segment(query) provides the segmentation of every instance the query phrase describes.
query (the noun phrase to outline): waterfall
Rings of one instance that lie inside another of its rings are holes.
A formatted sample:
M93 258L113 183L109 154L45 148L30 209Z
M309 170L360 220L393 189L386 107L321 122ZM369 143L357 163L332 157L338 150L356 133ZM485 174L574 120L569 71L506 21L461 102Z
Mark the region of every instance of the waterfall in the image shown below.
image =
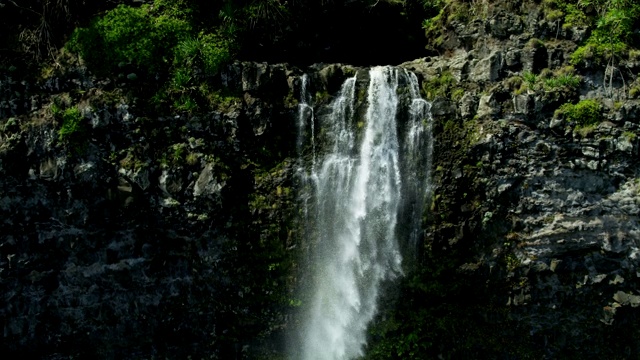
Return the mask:
M310 103L311 99L311 96L308 91L308 75L304 74L301 79L300 95L300 99L298 107L298 133L297 146L298 152L302 152L302 147L304 143L307 123L309 124L311 133L310 136L312 146L313 160L315 163L315 132L314 109Z
M304 307L291 349L291 359L326 360L350 359L363 355L367 326L376 314L379 289L383 281L393 279L402 274L402 260L399 241L415 245L419 236L423 206L427 192L431 153L429 104L420 98L416 76L404 70L388 67L376 67L369 71L366 104L357 104L357 76L347 79L323 116L309 116L307 87L308 77L302 77L299 126L301 136L310 135L311 139L299 139L299 149L305 146L312 151L312 156L301 156L299 172L302 176L300 196L304 209L306 230L304 241L308 242L309 252L306 265L309 270L308 283L304 285ZM366 106L366 111L359 111L358 105Z

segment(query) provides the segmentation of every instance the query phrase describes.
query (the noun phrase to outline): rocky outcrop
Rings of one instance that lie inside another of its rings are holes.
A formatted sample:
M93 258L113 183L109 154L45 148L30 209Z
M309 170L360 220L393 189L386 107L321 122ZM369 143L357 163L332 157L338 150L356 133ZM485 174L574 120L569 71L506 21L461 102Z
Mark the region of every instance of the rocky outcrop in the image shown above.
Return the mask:
M293 260L294 212L290 159L295 149L290 142L296 108L294 94L288 104L283 101L298 85L299 70L260 64L232 64L223 75L227 85L239 95L227 97L220 108L198 116L183 114L154 114L126 101L120 89L73 70L48 79L39 94L41 102L34 109L16 106L5 109L0 122L0 188L1 234L0 286L2 290L0 313L4 329L3 347L9 355L30 354L42 358L67 358L90 355L100 358L161 356L178 357L196 354L223 358L250 351L284 322L284 311L289 305L288 268ZM64 111L76 107L80 110L82 138L66 141L59 133ZM16 93L14 81L4 81L0 90L8 96L2 103L20 104L23 95Z
M448 40L470 41L466 34L488 31L487 38L476 37L466 50L456 42L443 43L454 48L444 56L420 59L402 65L418 74L431 101L436 135L434 167L434 200L426 222L425 248L419 250L427 269L449 274L450 280L424 273L417 276L431 288L418 288L409 280L391 307L396 307L381 317L396 317L377 324L371 354L383 354L390 349L402 349L385 341L389 324L403 330L403 339L415 339L403 349L423 349L423 342L438 340L432 355L458 357L502 357L507 352L519 358L549 358L637 356L640 352L636 339L638 314L640 247L639 144L640 122L634 114L640 103L628 95L620 78L608 90L601 81L602 73L578 69L571 73L577 80L572 87L552 82L564 71L574 71L568 62L575 45L570 31L550 38L545 23L535 16L524 22L512 21L499 11L482 25L471 21L465 26L452 20ZM599 104L597 121L586 125L557 111L563 104L590 101ZM435 323L439 330L415 332L422 323ZM483 333L490 329L503 345L492 344ZM438 335L439 331L459 334L453 339ZM437 325L443 311L449 324ZM467 284L464 290L452 289L462 282ZM419 320L415 320L416 308L423 309ZM421 299L438 305L418 305ZM491 313L478 320L477 312ZM471 326L478 331L460 333ZM406 301L408 314L401 311Z

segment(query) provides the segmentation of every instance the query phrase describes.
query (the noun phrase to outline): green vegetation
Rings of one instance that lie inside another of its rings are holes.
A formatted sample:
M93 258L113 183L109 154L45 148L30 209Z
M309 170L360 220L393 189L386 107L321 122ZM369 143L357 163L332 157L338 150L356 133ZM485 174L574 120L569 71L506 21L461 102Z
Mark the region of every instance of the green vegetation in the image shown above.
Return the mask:
M328 102L330 100L331 96L327 91L317 91L315 95L315 102L316 104Z
M84 132L83 117L80 111L77 107L71 107L62 112L62 125L58 132L60 142L76 138L77 137Z
M86 146L86 135L88 128L88 124L78 107L76 106L71 107L61 110L55 102L52 105L54 117L61 122L61 126L58 131L58 141L75 154L80 154Z
M575 125L574 132L578 134L582 137L585 137L593 131L602 120L602 109L600 104L595 100L590 99L588 100L583 100L575 104L568 103L564 104L557 109L554 114L554 117L562 117Z
M576 27L579 28L584 28L590 26L592 19L590 18L584 13L579 5L579 1L573 0L564 1L560 0L544 0L542 4L545 17L548 21L556 22L559 27L560 25L565 29Z
M443 0L424 0L423 3L429 14L422 23L422 27L425 32L425 36L429 43L427 46L428 49L435 50L443 44L444 38L443 29L445 28L445 24L453 20L466 21L469 13L469 5L463 2Z
M504 259L506 266L507 271L512 272L521 264L520 260L517 257L513 252L508 252L504 257Z
M600 104L595 100L589 99L591 100L583 100L575 104L569 104L571 103L564 104L553 114L557 117L562 116L569 121L581 126L590 126L598 124L602 118L602 112Z
M207 79L217 74L222 66L233 58L236 46L233 21L227 13L221 12L219 22L210 27L205 27L195 20L193 14L194 5L186 0L155 0L152 5L146 4L139 7L120 5L92 21L88 27L75 29L65 47L83 58L91 70L99 74L108 74L120 72L124 66L134 66L136 72L147 78L161 76L160 80L165 79L164 84L153 96L148 96L156 107L170 105L176 110L191 113L197 110L202 103L206 103L206 93L198 90L209 89L206 85Z
M636 78L631 84L629 84L628 96L631 98L636 98L640 97L640 80Z
M58 118L62 116L63 111L60 106L56 98L54 98L54 100L51 104L49 109L51 113L51 114L54 118Z
M581 77L571 74L558 75L560 76L544 79L544 85L543 85L545 89L553 90L561 88L565 88L576 89L579 85L581 81Z
M221 111L227 111L231 108L240 105L243 99L233 94L228 91L221 90L215 91L210 90L206 87L202 88L202 86L199 90L202 95L205 96L208 102L212 107L216 108Z
M629 131L625 131L622 135L624 138L630 141L635 141L637 138L637 134L633 132Z
M461 88L456 88L457 82L450 71L445 71L439 75L428 80L423 81L422 86L422 93L425 98L431 100L437 97L443 97L450 98L454 100L461 98L464 93Z
M89 27L76 29L67 44L67 48L71 51L79 54L95 71L106 73L117 71L119 65L123 63L130 63L150 72L158 71L169 61L165 56L170 56L172 48L176 45L179 40L185 38L192 29L188 21L170 15L162 12L162 1L157 1L155 8L148 5L136 8L124 5L120 5L92 22Z
M120 5L103 16L92 21L88 27L75 30L66 46L71 51L79 54L94 72L106 74L119 72L121 67L132 64L142 75L151 76L165 73L169 74L166 84L152 100L157 105L169 103L178 111L193 112L198 108L196 89L206 78L217 74L221 66L232 58L235 38L227 30L227 36L218 35L219 29L214 28L211 32L197 31L197 27L193 25L192 8L184 1L156 0L153 5L146 5L135 7Z
M535 38L532 38L527 42L526 47L529 48L534 49L545 48L545 45L543 41L539 39Z
M580 76L575 74L575 69L571 66L568 66L552 71L545 69L538 74L526 71L522 75L522 81L520 87L515 93L521 93L525 91L543 91L549 93L556 93L564 95L571 95L577 91L582 81Z
M590 22L586 19L591 19L591 24L594 28L585 44L577 49L572 56L571 61L574 65L590 62L614 66L617 58L623 57L629 49L638 45L637 36L634 32L640 22L640 4L631 0L583 0L578 2L575 10L570 20ZM582 10L583 17L578 15L578 9Z
M577 31L589 30L589 37L574 53L571 58L572 64L589 66L593 64L612 66L628 56L629 51L640 47L640 37L635 30L640 26L640 3L633 0L542 0L542 7L545 20L555 25L556 31L555 37L558 38L562 30ZM427 47L436 50L442 46L445 38L445 30L453 22L469 23L473 18L481 18L496 5L488 2L449 0L439 2L432 8L440 10L423 21L422 25L429 43ZM530 40L527 46L534 47L545 46L540 40L535 38Z
M558 23L558 32L561 24L563 29L570 29L574 28L591 30L588 39L572 53L570 61L573 65L586 67L605 66L605 88L611 91L613 87L613 81L616 76L620 76L624 82L623 72L618 67L620 63L628 58L632 60L640 44L640 38L636 30L640 24L640 3L633 0L571 0L567 1L555 0L543 0L543 7L547 20ZM632 97L637 95L635 89L628 94Z
M212 76L218 73L220 66L231 59L231 49L233 45L231 41L218 34L200 34L196 37L190 37L180 41L175 48L174 64L175 68L173 81L178 84L174 87L179 89L185 85L194 77L196 72L199 72L206 76Z
M443 0L393 1L374 2L366 0L347 5L336 2L289 2L277 0L226 0L212 3L198 0L155 0L139 6L121 5L104 12L88 24L73 31L65 47L69 52L79 55L91 72L100 75L121 74L119 79L128 79L131 86L140 98L150 99L148 105L158 110L167 108L189 114L208 109L212 101L217 99L209 93L222 90L216 76L224 65L242 54L260 53L265 45L273 47L273 54L279 54L281 41L291 42L287 46L302 46L297 30L317 33L317 27L311 27L314 22L327 23L321 19L364 6L381 11L383 4L400 12L401 19L436 15L443 5Z
M2 132L7 133L12 132L18 130L19 127L17 119L13 117L11 117L7 119L2 127Z
M191 113L195 112L198 107L197 103L196 102L193 98L188 95L182 95L174 101L173 106L173 108L179 111L186 112L191 114Z
M539 82L538 80L538 76L534 73L527 71L525 71L522 76L524 87L525 85L526 89L533 90L537 90Z

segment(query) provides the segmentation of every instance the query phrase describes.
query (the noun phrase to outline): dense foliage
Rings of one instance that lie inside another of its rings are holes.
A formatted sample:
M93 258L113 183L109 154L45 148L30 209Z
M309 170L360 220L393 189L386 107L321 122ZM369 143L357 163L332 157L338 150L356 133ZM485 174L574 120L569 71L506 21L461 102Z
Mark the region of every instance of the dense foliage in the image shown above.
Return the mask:
M191 112L202 110L211 104L211 93L219 90L211 81L223 64L234 59L258 61L301 63L328 62L343 62L355 64L391 64L425 55L423 32L420 26L422 20L436 14L444 2L427 0L359 0L346 2L330 0L287 1L277 0L228 0L215 2L198 0L97 1L88 3L80 0L31 0L19 3L3 0L0 4L3 10L0 14L5 32L0 49L10 55L2 62L8 67L16 63L17 58L28 59L27 63L35 64L47 57L54 59L62 46L81 57L92 73L100 75L120 74L130 80L151 81L153 86L143 86L142 98L153 98L153 105Z
M626 57L630 49L637 49L640 44L640 39L634 30L640 25L640 6L635 1L625 0L583 0L566 1L546 0L544 3L547 10L547 19L558 22L564 29L573 27L593 29L586 42L575 51L571 60L576 65L580 64L587 65L593 62L603 64L613 64L622 58Z
M142 34L149 40L174 40L173 36L183 32L185 23L189 24L194 34L218 33L226 39L237 41L239 57L255 60L298 62L337 61L355 63L393 63L405 58L418 57L423 51L424 42L420 25L423 19L435 15L442 1L425 0L359 0L346 2L331 0L227 0L221 1L181 0L145 1L141 2L100 0L88 2L79 0L29 0L19 2L1 0L0 27L5 35L0 41L0 49L12 57L19 56L41 59L54 53L69 37L74 28L80 26L92 31L82 36L109 35L105 43L94 43L96 47L119 41L117 36L132 35L136 45L128 49L153 50L151 44L143 44ZM118 25L134 26L117 33L109 33ZM149 56L149 51L141 57Z
M151 10L149 6L137 8L121 5L106 13L104 17L94 20L88 28L78 28L72 35L68 45L70 50L79 54L92 68L104 73L111 73L121 63L132 63L139 67L143 67L151 71L160 69L167 60L167 50L171 50L180 39L186 37L191 29L190 24L185 20Z

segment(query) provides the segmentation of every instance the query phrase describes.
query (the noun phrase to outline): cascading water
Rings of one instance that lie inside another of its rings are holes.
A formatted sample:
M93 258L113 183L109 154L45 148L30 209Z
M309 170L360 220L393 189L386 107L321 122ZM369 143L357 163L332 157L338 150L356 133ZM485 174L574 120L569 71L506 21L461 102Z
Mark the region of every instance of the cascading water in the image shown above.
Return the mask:
M308 77L302 79L299 125L300 134L311 134L311 139L299 138L299 149L306 145L312 152L311 156L301 156L300 169L302 188L300 196L304 209L310 253L307 266L310 270L300 328L291 346L291 359L326 360L350 359L362 355L366 339L366 328L376 313L379 289L383 280L395 278L402 273L399 240L415 245L418 239L423 206L428 189L427 183L431 149L429 105L419 97L416 76L404 70L387 67L377 67L369 70L366 111L358 111L356 102L357 80L355 76L346 80L325 116L315 119L307 93Z

